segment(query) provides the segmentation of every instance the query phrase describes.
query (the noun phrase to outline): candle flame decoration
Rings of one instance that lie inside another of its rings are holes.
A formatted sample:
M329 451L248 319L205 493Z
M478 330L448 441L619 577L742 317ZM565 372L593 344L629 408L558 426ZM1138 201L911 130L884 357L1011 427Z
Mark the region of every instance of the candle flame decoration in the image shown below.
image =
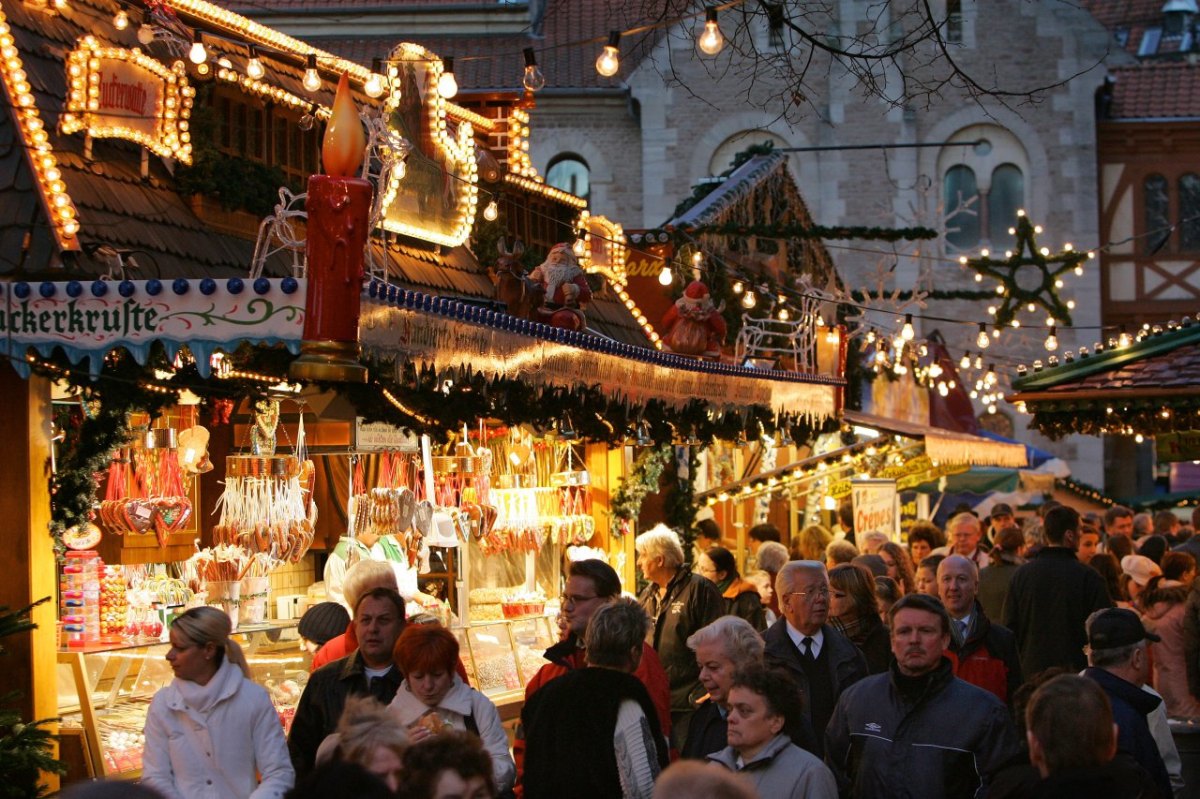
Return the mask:
M366 139L358 113L350 92L348 73L343 72L338 84L330 118L323 141L322 157L325 174L336 177L351 177L356 174L362 162L366 146Z

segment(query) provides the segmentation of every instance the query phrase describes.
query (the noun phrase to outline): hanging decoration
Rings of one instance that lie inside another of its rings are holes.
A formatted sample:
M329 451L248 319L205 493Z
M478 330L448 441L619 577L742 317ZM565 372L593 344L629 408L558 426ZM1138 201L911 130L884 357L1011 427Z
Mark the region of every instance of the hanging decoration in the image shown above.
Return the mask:
M990 307L996 326L1017 325L1017 315L1023 308L1032 312L1039 307L1045 310L1051 320L1048 324L1070 326L1073 301L1063 301L1058 293L1064 286L1062 275L1071 270L1081 276L1084 263L1094 257L1094 253L1077 251L1066 243L1062 252L1052 255L1047 247L1038 247L1034 236L1042 231L1040 226L1034 226L1023 211L1018 211L1017 225L1009 231L1017 236L1014 249L1006 252L1004 260L993 259L986 249L976 258L962 257L959 262L976 272L976 281L980 282L986 277L996 280L997 305Z
M610 511L610 530L613 535L621 536L633 532L645 497L649 494L659 492L660 480L667 465L673 456L673 447L669 444L643 449L636 457L632 468L627 477L621 479L619 486L613 494Z

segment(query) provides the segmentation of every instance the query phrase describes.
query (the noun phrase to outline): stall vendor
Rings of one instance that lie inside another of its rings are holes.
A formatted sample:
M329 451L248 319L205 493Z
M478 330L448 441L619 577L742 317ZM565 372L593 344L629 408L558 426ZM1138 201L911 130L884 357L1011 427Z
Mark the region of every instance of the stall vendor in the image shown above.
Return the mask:
M327 594L330 600L346 605L343 588L347 568L360 560L368 559L388 563L394 570L399 593L406 601L411 601L418 595L417 568L409 565L408 556L401 544L392 536L380 536L365 529L354 536L343 536L329 556L324 569L324 578Z

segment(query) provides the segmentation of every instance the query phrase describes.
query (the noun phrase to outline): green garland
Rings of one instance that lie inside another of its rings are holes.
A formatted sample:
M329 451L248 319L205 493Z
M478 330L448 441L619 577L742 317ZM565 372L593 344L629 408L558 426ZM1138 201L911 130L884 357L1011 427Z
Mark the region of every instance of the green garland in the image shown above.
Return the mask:
M679 531L685 554L689 557L697 534L694 524L699 507L695 500L695 477L700 467L699 447L687 447L688 468L686 478L680 479L678 457L670 457L665 472L667 486L664 491L664 523L671 528Z
M658 492L660 488L660 480L667 465L673 458L673 447L670 443L644 449L636 456L632 470L628 475L620 479L618 488L613 494L611 506L610 531L612 535L619 537L627 533L632 532L645 497L649 494Z

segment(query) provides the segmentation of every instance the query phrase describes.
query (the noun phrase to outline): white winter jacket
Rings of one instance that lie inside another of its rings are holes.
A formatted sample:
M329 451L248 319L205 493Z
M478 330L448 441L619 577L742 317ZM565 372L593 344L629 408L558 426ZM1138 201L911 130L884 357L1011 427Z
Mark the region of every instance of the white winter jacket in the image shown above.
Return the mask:
M202 713L187 706L177 686L178 678L153 697L145 724L142 782L160 792L167 799L280 799L293 786L295 778L280 720L266 690L246 678L238 668L225 660L215 676L217 695L207 712Z
M453 686L437 707L439 714L456 730L468 730L466 719L471 717L483 745L491 757L497 790L502 793L512 787L515 780L515 765L509 750L508 739L496 707L485 695L465 684L459 676L455 674ZM390 706L406 728L431 709L408 691L408 682L404 679Z

